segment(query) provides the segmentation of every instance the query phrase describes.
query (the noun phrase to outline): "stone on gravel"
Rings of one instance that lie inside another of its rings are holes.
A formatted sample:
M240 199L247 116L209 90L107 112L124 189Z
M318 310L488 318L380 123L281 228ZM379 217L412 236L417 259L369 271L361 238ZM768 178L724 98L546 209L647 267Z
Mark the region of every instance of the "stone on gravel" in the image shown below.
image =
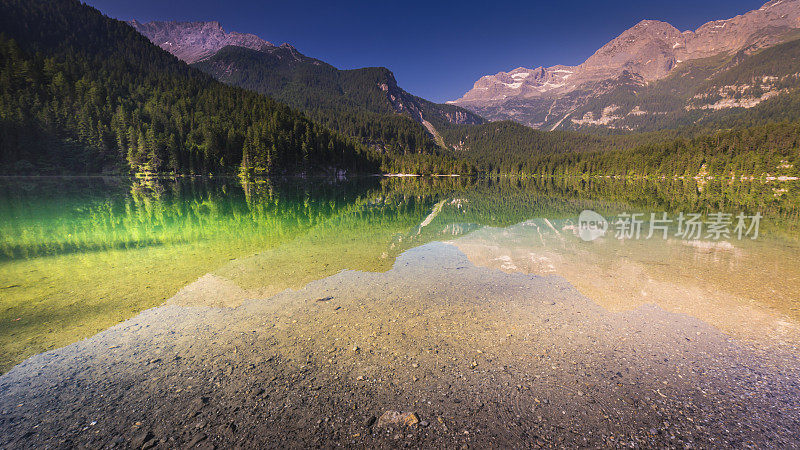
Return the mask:
M403 413L393 410L386 410L377 421L376 427L381 428L389 426L401 426L408 427L416 425L420 423L420 420L416 413L410 412Z
M195 434L189 442L186 447L188 448L192 448L194 447L201 442L207 439L207 435L204 433L200 432L200 433Z
M131 448L142 449L147 444L154 440L154 435L150 430L144 431L136 435L131 441Z

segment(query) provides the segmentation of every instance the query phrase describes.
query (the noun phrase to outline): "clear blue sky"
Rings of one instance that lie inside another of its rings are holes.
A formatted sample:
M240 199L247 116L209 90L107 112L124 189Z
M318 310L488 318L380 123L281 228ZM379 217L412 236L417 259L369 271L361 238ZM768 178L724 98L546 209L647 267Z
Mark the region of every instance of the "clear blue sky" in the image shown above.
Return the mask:
M728 18L759 7L765 2L757 0L675 0L651 2L647 0L475 1L405 1L379 0L366 2L349 0L226 0L90 0L86 2L109 16L124 20L218 20L226 30L253 33L276 44L289 42L303 53L342 68L385 66L393 71L401 87L414 94L439 102L459 98L481 76L517 68L580 63L606 42L642 19L665 20L681 30L693 29L710 20Z

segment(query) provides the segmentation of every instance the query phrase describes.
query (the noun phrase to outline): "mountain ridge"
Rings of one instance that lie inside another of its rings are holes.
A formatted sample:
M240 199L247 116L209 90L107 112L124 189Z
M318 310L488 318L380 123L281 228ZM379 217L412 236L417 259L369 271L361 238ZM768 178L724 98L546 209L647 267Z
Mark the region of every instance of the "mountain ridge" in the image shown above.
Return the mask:
M453 105L437 104L411 94L399 87L393 73L388 68L376 67L341 70L321 60L306 56L289 44L277 45L238 45L234 43L216 49L213 54L206 54L224 39L219 36L219 22L206 22L202 25L189 22L151 22L144 24L136 22L138 31L154 43L180 57L189 54L195 59L192 65L223 82L273 97L305 112L314 119L333 129L358 138L364 143L379 150L410 152L435 152L437 147L442 147L441 130L453 125L484 123L484 119L474 113ZM163 44L165 36L172 36L169 47ZM398 118L413 121L415 125L408 124Z
M234 32L226 32L218 21L202 21L192 22L170 21L155 21L143 23L133 19L126 22L139 32L147 37L156 45L169 52L188 64L210 57L225 46L232 45L258 50L275 47L271 42L262 39L254 34Z
M640 87L664 79L682 64L723 54L742 52L748 55L786 41L788 35L800 27L800 0L772 0L760 8L729 19L711 21L692 31L680 31L665 21L642 20L600 48L584 62L576 66L559 65L532 69L520 67L511 71L481 77L463 97L447 103L465 107L491 120L513 120L538 128L556 129L568 125L579 129L582 121L603 122L599 117L569 117L573 112L579 109L585 98L592 97L596 91L605 91L617 85Z
M15 174L127 174L136 173L219 174L249 172L277 175L315 172L335 173L340 170L373 173L380 168L375 155L345 137L309 120L305 115L270 98L224 84L176 59L130 27L76 0L3 0L0 4L0 79L5 80L0 85L0 172Z

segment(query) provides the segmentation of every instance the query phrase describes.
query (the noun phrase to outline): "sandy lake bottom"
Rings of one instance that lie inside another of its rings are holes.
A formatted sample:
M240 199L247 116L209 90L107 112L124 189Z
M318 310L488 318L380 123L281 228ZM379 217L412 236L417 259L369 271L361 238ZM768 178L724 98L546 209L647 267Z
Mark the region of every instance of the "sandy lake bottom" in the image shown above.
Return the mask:
M435 242L404 252L387 273L346 271L270 298L246 300L235 309L172 305L151 309L87 340L28 359L1 378L2 447L81 446L251 446L298 447L346 445L523 447L531 445L795 446L800 438L800 372L796 354L788 349L766 351L741 343L700 320L647 304L628 312L610 312L585 297L560 276L534 276L476 267L455 245ZM388 411L413 414L410 425L378 420ZM202 281L215 296L226 287L216 276Z

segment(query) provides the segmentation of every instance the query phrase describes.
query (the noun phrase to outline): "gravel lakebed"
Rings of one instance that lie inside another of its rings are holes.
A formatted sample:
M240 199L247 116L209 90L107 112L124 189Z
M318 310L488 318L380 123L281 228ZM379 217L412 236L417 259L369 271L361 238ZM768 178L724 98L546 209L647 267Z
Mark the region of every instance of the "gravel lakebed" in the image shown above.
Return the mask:
M0 448L214 448L247 447L296 448L353 446L357 447L516 448L545 447L800 447L800 362L796 348L752 345L734 339L699 320L646 304L630 312L610 313L594 303L559 276L535 276L476 267L452 244L432 243L404 252L387 273L347 271L265 299L248 299L235 308L169 305L152 309L81 342L29 358L0 377Z

